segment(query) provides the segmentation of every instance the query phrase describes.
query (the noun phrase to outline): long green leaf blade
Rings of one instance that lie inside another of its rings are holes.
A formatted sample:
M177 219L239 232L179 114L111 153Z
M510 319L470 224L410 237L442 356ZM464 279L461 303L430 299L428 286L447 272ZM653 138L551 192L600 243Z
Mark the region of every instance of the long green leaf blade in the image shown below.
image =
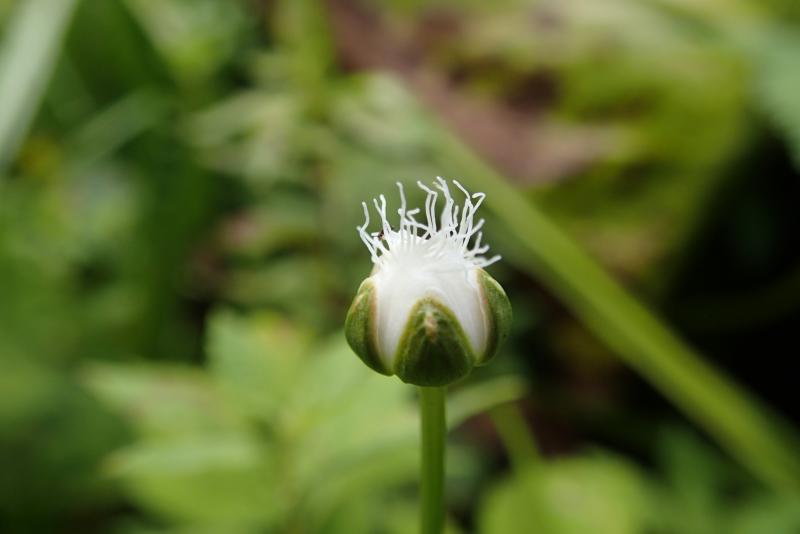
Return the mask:
M618 355L766 484L781 490L800 488L800 463L793 437L786 436L783 425L753 398L703 359L653 314L625 290L542 212L506 181L452 137L444 137L442 146L443 166L451 169L474 187L487 193L489 207L511 232L521 248L518 258L520 265L547 285L568 305L578 318Z
M37 110L57 60L65 32L77 2L76 0L23 0L19 5L10 22L0 54L0 172L3 172L23 141Z

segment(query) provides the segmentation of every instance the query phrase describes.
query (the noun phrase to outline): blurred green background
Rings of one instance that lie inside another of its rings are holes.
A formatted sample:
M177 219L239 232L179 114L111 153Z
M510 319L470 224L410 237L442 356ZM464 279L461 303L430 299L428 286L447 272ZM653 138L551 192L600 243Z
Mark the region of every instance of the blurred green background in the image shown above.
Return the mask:
M229 533L415 533L418 426L413 388L371 372L346 348L340 328L349 302L371 265L356 232L363 200L439 174L486 193L487 241L505 258L489 270L505 286L516 312L512 336L494 362L451 389L447 496L449 533L787 534L800 532L800 412L795 371L800 323L800 5L794 0L435 0L0 0L0 532Z

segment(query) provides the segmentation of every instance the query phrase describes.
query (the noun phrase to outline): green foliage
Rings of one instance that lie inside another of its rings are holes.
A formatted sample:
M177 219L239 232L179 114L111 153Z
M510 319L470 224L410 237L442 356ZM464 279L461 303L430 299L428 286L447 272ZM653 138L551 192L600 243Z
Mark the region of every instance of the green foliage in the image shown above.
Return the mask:
M800 169L800 104L796 95L800 92L800 73L797 67L797 58L800 54L800 30L786 30L778 31L765 38L762 46L757 55L759 74L756 90L759 104L772 122L781 132L793 156L796 167Z
M503 481L487 495L481 514L481 532L486 534L514 532L552 534L575 534L590 531L600 534L631 534L643 531L648 505L644 484L639 473L623 460L603 456L587 456L554 461L540 467L531 466L514 474L513 478ZM543 517L527 513L531 508L541 513Z
M177 82L189 85L195 85L207 81L222 68L236 49L245 24L244 12L233 3L208 0L184 0L165 2L158 2L151 0L126 0L125 4L137 19L156 49L164 59L171 74Z
M61 43L76 4L76 0L65 0L54 4L46 0L35 0L22 3L9 23L0 56L0 98L5 110L0 117L0 174L4 173L6 167L24 139L45 90L61 48Z
M449 155L448 165L459 170L464 179L488 192L497 217L511 230L517 247L515 259L522 267L544 280L572 309L594 333L673 402L698 422L734 455L764 481L781 490L795 490L800 482L800 464L795 453L795 435L785 433L784 429L764 407L699 357L651 313L618 285L582 250L535 206L523 199L498 176L452 139L445 139L442 151Z
M127 436L119 421L62 375L42 365L28 360L18 360L5 353L0 361L0 454L3 476L0 480L0 528L13 531L16 525L25 525L33 531L46 531L59 528L59 518L87 512L92 509L114 505L117 501L109 481L99 476L96 466L98 459L123 443Z
M481 533L526 532L548 534L567 534L589 530L610 534L620 534L636 532L706 534L721 532L790 534L800 526L800 516L796 512L797 495L776 496L747 486L741 478L732 474L708 446L683 428L661 428L657 437L655 476L648 475L629 460L599 450L544 462L531 450L520 456L519 436L512 436L507 430L519 430L505 412L495 411L504 416L495 418L516 466L511 475L488 490L480 514Z
M659 469L664 477L664 481L649 481L647 491L651 499L650 528L653 532L680 532L690 534L700 534L720 532L753 533L762 532L773 532L777 534L788 534L800 527L800 516L796 512L797 496L789 494L774 496L752 488L743 488L740 479L733 477L710 448L690 433L677 429L668 429L659 434ZM765 519L765 509L770 509L773 514L769 519Z
M705 220L732 216L714 200L736 179L770 186L773 173L795 181L800 155L798 7L796 1L666 0L453 2L366 1L365 24L337 28L329 6L350 2L170 0L0 0L0 473L0 531L249 532L262 530L320 532L412 532L416 529L417 425L413 398L397 381L372 374L346 347L340 333L344 310L371 266L352 229L362 218L358 201L389 191L394 183L441 175L462 179L488 194L487 240L505 259L491 271L508 290L516 312L509 342L494 361L452 392L448 418L452 428L489 407L526 397L537 433L559 457L532 460L528 420L512 422L512 472L506 472L484 416L452 436L449 488L452 530L475 524L486 532L519 532L517 518L547 534L587 531L716 534L794 533L799 528L797 432L686 345L654 311L675 296L674 278L687 258L709 259L692 246ZM740 342L753 324L721 332L735 347L716 351L718 366L749 381L781 411L795 408L775 393L783 356ZM739 248L776 249L782 263L731 261L722 269L759 275L796 269L795 241L776 241L742 217L731 239ZM779 317L759 339L795 332L790 304L778 312L763 298L750 307L755 315ZM342 36L366 34L374 24L382 39L369 49L369 69L343 51ZM504 167L502 159L530 129L540 142L519 152L537 163L534 171ZM723 449L677 432L645 440L684 415ZM611 352L669 401L662 406L606 353ZM772 159L785 148L794 155L795 171ZM509 120L515 129L510 137L483 128ZM574 453L599 440L614 453ZM791 226L769 207L761 214L769 224ZM795 284L777 285L782 302L792 302ZM571 311L570 318L537 288L541 285ZM730 273L702 270L690 276L724 278ZM649 302L635 300L617 279ZM779 189L762 194L791 200Z
M796 496L768 497L758 491L732 491L738 484L724 477L725 471L711 452L687 433L673 430L665 434L660 448L663 452L660 467L664 480L649 477L627 460L604 453L583 454L544 463L527 463L490 489L484 499L480 514L480 532L486 534L514 532L544 534L570 534L591 531L600 534L630 534L639 532L697 534L710 534L719 532L788 534L800 527Z
M353 502L366 512L408 501L403 488L414 484L417 472L417 420L409 390L399 382L372 373L351 353L340 334L323 344L315 343L310 333L270 313L243 316L221 311L211 318L208 337L209 373L204 373L187 366L97 365L89 370L85 379L93 390L131 420L139 439L109 459L108 473L121 480L134 498L158 517L178 525L204 525L234 531L256 528L302 528L317 532L332 522L340 526L334 532L349 532L363 521L361 528L386 522L380 514L358 514L350 519L339 514ZM523 393L517 380L497 379L473 391L454 395L452 425L499 402L506 402Z

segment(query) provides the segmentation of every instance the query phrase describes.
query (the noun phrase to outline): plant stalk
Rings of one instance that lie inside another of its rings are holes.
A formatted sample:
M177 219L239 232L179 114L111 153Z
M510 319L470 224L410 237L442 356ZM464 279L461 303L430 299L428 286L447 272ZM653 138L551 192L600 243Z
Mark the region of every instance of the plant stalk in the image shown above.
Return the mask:
M446 396L446 387L419 387L420 396L421 430L421 534L442 534L444 523L444 491L446 416L445 400Z

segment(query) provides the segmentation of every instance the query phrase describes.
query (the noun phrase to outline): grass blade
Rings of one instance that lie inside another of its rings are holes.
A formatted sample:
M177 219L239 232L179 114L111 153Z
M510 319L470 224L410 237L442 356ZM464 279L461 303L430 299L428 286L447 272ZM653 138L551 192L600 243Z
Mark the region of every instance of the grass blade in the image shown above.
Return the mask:
M4 172L25 137L37 110L61 49L61 44L77 0L25 0L20 3L10 21L0 55L0 144L0 173Z
M777 489L797 490L800 486L800 468L794 434L790 436L781 422L753 398L703 359L652 313L627 292L542 212L523 195L456 140L449 136L442 139L442 167L450 170L476 189L486 192L488 206L511 233L522 249L518 257L521 266L551 288L584 324L620 357L711 436L743 465L764 482Z

